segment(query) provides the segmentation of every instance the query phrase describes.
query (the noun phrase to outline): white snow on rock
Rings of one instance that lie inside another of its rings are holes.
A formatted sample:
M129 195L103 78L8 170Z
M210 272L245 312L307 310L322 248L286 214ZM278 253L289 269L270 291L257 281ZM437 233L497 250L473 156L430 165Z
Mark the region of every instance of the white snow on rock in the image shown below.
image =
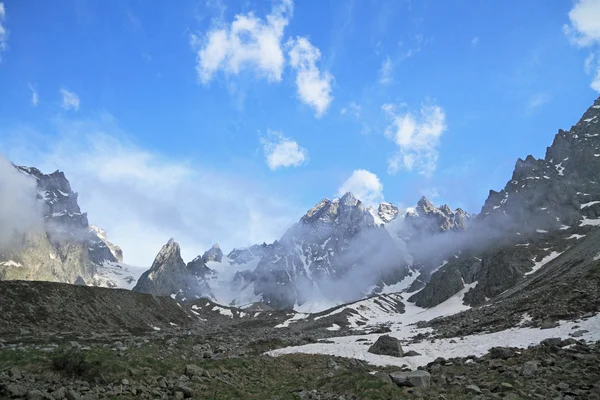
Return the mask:
M275 328L282 328L287 327L292 323L299 320L306 318L309 314L301 313L296 313L289 319L275 326Z
M536 232L539 233L548 233L548 231L546 230L540 229L536 229Z
M8 267L12 267L21 268L22 266L22 264L14 261L13 260L9 260L9 261L0 262L0 265L3 266Z
M592 205L600 203L600 201L592 201L587 203L581 204L581 209L585 209L584 208L592 206Z
M390 365L399 366L406 365L412 369L423 366L439 357L447 358L460 357L465 357L470 355L481 356L487 353L491 347L500 346L525 348L531 345L539 344L542 340L553 337L567 338L569 333L573 332L573 327L578 324L580 329L589 331L580 338L591 342L600 340L600 313L593 317L584 321L574 322L561 322L558 327L542 330L538 328L527 328L519 327L497 332L465 336L461 338L452 338L436 339L434 343L423 341L419 343L406 343L414 336L428 331L428 329L418 329L408 324L412 318L408 318L406 324L388 334L402 341L404 351L414 350L421 354L420 356L406 357L395 357L371 354L367 351L369 347L380 335L376 334L330 338L326 339L335 343L317 343L273 350L265 354L273 356L298 353L315 354L323 354L357 359L373 365L383 366ZM357 343L356 339L368 339Z
M535 259L533 260L535 264L531 271L530 271L524 274L528 275L532 274L541 268L546 264L556 258L562 254L562 252L558 252L554 251L548 255L538 262L535 262Z
M329 331L336 331L340 329L341 327L338 325L334 323L331 327L325 328Z
M584 226L588 225L595 226L599 226L600 224L600 219L588 219L588 218L584 216L582 222L581 220L580 226Z
M579 239L584 237L587 235L576 234L572 234L572 235L566 238L567 239Z
M147 269L147 267L142 267L134 266L118 262L105 261L102 265L98 267L92 279L95 286L114 288L129 289L131 290L136 284L138 279Z

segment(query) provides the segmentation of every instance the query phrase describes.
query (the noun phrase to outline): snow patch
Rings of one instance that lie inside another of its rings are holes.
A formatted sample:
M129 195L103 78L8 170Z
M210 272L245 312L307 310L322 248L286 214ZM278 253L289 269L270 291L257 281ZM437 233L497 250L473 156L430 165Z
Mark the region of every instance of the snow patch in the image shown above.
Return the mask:
M556 258L562 254L562 252L558 252L554 251L548 255L538 262L535 262L535 258L534 260L531 260L535 263L531 271L530 271L524 274L528 275L532 274L538 270L546 264Z

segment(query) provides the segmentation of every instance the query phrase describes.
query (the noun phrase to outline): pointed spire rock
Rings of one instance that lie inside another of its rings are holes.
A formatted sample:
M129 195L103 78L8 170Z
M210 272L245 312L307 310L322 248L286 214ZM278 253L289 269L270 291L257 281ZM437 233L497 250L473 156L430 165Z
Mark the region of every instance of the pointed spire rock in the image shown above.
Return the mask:
M202 261L205 263L211 261L221 262L223 257L223 253L218 244L216 242L211 248L204 253L202 257Z

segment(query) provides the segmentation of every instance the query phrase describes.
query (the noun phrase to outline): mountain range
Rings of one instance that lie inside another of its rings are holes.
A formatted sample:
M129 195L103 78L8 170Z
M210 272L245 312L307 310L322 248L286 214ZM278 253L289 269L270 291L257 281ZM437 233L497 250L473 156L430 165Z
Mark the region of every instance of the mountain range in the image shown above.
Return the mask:
M0 280L40 280L124 288L188 301L205 297L226 305L245 306L260 303L272 308L317 311L379 293L408 292L412 302L421 307L434 307L467 288L463 301L470 306L480 305L504 292L567 250L577 246L579 239L600 224L600 99L598 99L569 131L559 130L542 160L531 156L517 160L512 177L500 192L491 190L480 212L473 214L444 205L437 207L423 196L414 207L402 211L391 203L381 203L376 209L366 206L350 192L337 199L323 199L312 208L278 240L224 253L217 244L188 263L182 259L179 244L173 239L163 246L150 268L138 277L134 269L123 263L123 251L110 241L102 229L89 224L65 175L60 170L47 175L32 167L15 166L16 171L35 182L42 229L25 232L0 254Z

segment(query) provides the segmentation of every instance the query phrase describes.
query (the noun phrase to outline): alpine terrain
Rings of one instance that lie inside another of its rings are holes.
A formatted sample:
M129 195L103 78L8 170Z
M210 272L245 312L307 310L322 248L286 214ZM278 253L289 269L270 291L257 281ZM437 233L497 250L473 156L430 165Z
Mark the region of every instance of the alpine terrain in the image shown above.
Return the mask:
M144 399L251 399L531 398L600 399L600 97L569 131L559 130L543 159L519 159L506 186L500 192L492 191L477 215L445 205L437 207L424 197L407 210L386 202L371 208L350 192L334 200L322 199L278 240L224 252L218 244L186 263L182 258L180 245L172 238L163 246L149 269L140 274L123 262L123 252L102 229L90 224L63 172L45 174L33 167L10 166L9 172L31 188L28 201L35 206L36 218L27 230L2 239L0 276L0 398L71 399L139 398Z

